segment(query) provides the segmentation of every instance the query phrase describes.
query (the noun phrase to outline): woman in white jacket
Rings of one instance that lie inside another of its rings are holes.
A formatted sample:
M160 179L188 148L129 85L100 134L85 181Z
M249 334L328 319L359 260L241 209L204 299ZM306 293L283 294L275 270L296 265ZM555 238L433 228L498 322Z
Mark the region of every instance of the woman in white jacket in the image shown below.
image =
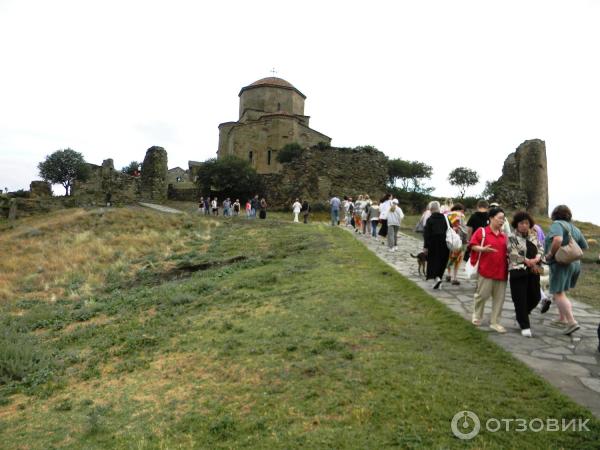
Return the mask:
M404 217L403 211L401 209L398 205L398 199L393 199L390 207L387 214L387 223L388 227L387 240L389 251L394 251L397 247L397 236L401 223L401 222Z
M294 222L299 222L298 218L300 211L301 213L302 204L300 203L298 198L296 198L296 199L292 206L294 217Z

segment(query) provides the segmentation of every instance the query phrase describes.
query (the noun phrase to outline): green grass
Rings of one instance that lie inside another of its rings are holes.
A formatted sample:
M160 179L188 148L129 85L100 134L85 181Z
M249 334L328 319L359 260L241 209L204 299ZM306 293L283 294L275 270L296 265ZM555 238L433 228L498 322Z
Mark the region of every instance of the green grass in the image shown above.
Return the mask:
M371 254L347 232L321 224L305 226L277 220L223 220L217 226L208 218L180 219L178 252L143 250L131 264L141 268L133 278L114 273L106 285L96 286L87 298L46 302L17 297L2 304L0 350L0 447L17 448L443 448L593 448L600 439L600 423L592 419L588 424L592 432L483 433L468 444L453 437L449 427L454 413L466 409L488 418L589 418L591 413L571 402L463 320ZM205 270L173 277L173 267L216 263ZM153 222L150 215L143 218L147 229L165 227L164 219ZM212 232L208 245L197 236L208 227ZM239 255L245 259L226 264ZM80 283L74 273L69 282Z

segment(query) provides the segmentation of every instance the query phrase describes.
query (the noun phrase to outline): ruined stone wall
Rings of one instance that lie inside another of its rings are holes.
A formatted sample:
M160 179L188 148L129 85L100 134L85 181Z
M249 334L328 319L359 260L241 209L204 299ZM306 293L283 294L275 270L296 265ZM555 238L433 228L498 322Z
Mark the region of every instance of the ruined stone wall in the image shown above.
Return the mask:
M168 196L169 200L184 201L198 201L200 197L200 191L195 183L189 182L185 182L183 183L173 183L168 185Z
M165 201L167 197L168 184L167 179L167 164L168 162L167 153L163 147L153 146L147 150L142 166L141 185L141 195L144 200L159 202Z
M72 191L72 196L82 205L104 205L109 198L111 203L115 205L133 203L139 198L141 181L140 177L135 177L115 170L112 158L104 161L102 166L90 164L90 178L84 183L75 181Z
M547 162L545 142L539 139L535 139L525 141L517 148L515 152L510 154L504 162L502 175L498 181L517 184L527 197L527 210L534 214L547 216L549 199L548 196L548 181Z
M270 205L277 207L288 207L297 198L305 199L312 205L321 204L327 206L330 198L335 194L341 199L345 194L355 198L360 194L367 194L372 198L379 200L386 191L387 171L387 158L382 152L371 149L341 149L332 147L323 149L313 147L302 152L301 156L289 163L282 164L281 173L264 175L265 195Z

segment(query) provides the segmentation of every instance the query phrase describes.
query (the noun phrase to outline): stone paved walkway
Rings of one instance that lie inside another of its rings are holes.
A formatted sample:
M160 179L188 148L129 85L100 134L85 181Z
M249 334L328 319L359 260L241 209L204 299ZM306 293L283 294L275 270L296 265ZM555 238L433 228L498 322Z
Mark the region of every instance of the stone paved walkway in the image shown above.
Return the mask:
M139 205L153 209L163 212L168 213L177 214L181 214L185 212L183 211L161 205L148 203L139 202Z
M570 336L564 336L561 330L549 325L550 321L559 317L554 303L547 313L542 315L536 307L531 316L531 323L533 338L522 337L515 316L513 304L508 287L503 310L501 324L507 328L507 334L499 334L488 328L491 300L486 306L484 318L481 330L489 332L492 340L530 367L565 394L575 401L591 410L596 417L600 418L600 354L598 350L597 328L600 321L600 314L587 305L573 301L573 312L582 328ZM471 320L475 282L465 279L462 267L459 271L460 286L454 286L444 282L441 290L432 290L432 281L425 281L423 276L419 276L417 262L409 253L417 254L422 248L422 241L404 234L399 233L398 251L390 252L380 241L357 233L353 233L356 237L385 262L467 320Z

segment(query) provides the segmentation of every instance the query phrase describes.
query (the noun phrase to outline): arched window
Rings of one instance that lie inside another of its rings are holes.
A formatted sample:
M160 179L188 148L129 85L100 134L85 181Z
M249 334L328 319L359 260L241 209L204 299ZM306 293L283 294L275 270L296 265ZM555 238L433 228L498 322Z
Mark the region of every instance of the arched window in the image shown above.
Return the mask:
M253 160L253 151L249 151L248 154L248 159L250 164L252 164Z

